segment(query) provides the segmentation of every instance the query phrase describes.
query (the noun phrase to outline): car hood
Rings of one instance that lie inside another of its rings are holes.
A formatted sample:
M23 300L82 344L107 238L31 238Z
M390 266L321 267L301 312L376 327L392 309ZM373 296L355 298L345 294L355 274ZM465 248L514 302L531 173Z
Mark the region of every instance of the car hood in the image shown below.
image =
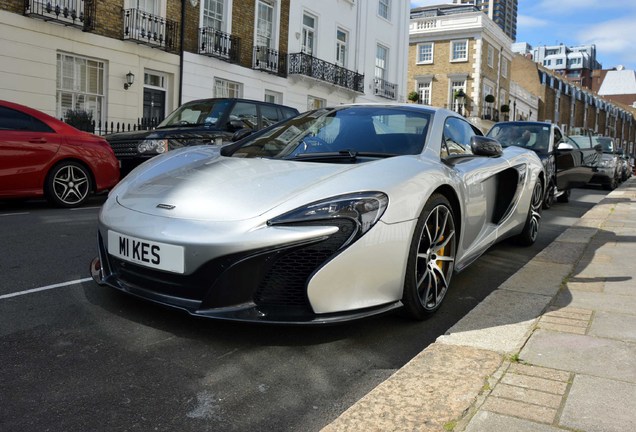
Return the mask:
M131 210L151 215L211 221L234 221L254 218L346 171L353 169L357 165L301 162L254 158L240 158L224 157L206 148L198 148L193 151L172 155L168 154L142 167L123 181L113 193L119 204Z

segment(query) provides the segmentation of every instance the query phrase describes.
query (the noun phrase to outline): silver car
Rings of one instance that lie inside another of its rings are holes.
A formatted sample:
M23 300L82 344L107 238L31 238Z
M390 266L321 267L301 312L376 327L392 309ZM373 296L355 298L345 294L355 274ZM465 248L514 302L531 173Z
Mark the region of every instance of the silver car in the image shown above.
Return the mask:
M231 320L305 324L346 321L401 308L415 319L424 319L439 308L449 288L453 273L464 269L496 242L514 235L521 245L531 245L537 237L545 178L541 162L534 152L516 147L503 148L496 140L486 137L462 117L452 111L417 105L361 105L342 105L307 112L224 147L197 146L170 152L140 165L111 192L99 215L98 256L90 266L95 282L162 304L182 309L193 315Z

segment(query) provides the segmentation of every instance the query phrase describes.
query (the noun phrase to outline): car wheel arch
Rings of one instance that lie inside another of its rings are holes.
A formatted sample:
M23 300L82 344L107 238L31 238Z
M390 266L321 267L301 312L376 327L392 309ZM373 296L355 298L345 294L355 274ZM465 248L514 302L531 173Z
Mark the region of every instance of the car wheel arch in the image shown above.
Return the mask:
M73 162L82 165L87 171L90 177L91 186L90 190L91 194L95 192L96 184L96 180L95 175L90 165L81 159L75 158L64 158L57 160L53 161L49 166L43 179L43 189L46 193L46 187L48 179L55 167L61 164L69 162Z
M461 238L462 230L461 217L462 213L461 209L462 209L459 198L455 190L452 186L446 184L438 187L432 192L431 196L437 193L443 195L450 203L453 214L455 221L455 229L457 233L457 237Z

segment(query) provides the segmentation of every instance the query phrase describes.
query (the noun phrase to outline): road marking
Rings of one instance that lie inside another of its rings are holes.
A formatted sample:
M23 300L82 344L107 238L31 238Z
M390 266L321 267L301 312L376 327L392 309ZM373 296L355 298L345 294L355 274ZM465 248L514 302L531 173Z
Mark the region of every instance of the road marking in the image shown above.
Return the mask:
M89 277L90 278L85 278L67 282L55 284L37 288L27 290L3 295L0 295L0 300L24 295L42 291L73 285L83 283L93 279Z
M71 211L86 210L90 210L99 209L102 207L98 206L94 206L96 207L84 207L74 208L68 209Z
M7 216L20 215L24 215L31 214L28 212L23 212L21 213L12 213L0 214L0 216Z

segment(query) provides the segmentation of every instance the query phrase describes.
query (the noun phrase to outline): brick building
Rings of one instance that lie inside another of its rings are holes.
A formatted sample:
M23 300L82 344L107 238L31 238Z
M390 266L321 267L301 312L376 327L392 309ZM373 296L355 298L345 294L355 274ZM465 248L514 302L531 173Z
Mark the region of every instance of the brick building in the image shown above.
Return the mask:
M412 9L409 33L408 77L409 90L419 92L419 103L445 107L461 112L476 123L485 120L490 122L499 119L501 107L509 104L510 88L511 40L489 17L473 6L432 6ZM466 95L463 106L459 107L456 96L460 88Z

